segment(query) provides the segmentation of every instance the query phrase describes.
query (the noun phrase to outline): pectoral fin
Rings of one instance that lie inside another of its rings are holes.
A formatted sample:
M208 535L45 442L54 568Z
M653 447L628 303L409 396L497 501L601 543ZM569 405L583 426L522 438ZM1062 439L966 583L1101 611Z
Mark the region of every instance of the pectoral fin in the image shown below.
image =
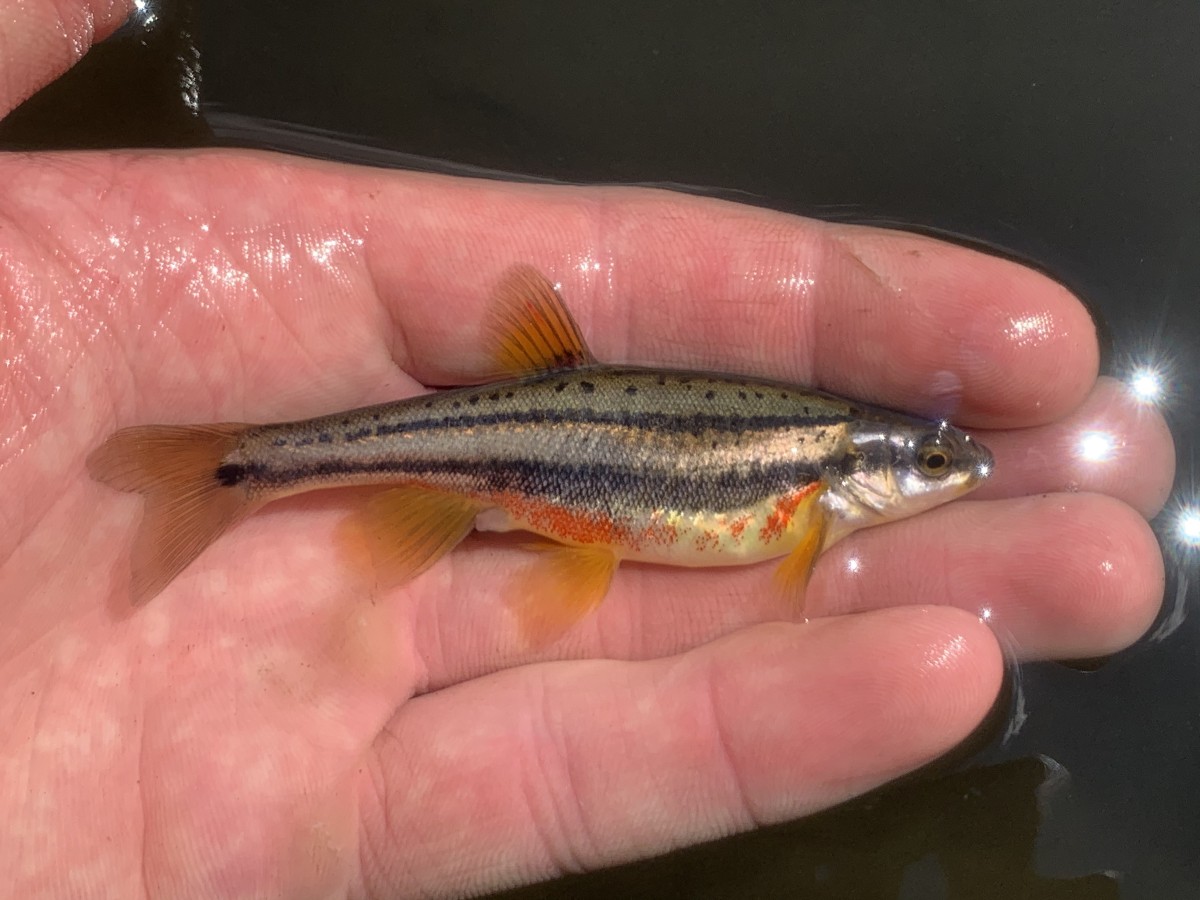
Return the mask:
M472 529L480 507L476 502L460 496L419 487L406 486L386 490L372 496L363 509L351 515L340 534L354 558L363 554L353 552L365 545L380 582L387 587L409 581L428 568L462 541Z
M801 539L791 552L782 560L775 572L775 582L788 599L802 608L807 585L818 556L824 548L828 531L828 517L824 510L814 499L805 502L806 521Z
M611 550L603 547L576 547L545 542L525 545L538 556L518 574L510 586L509 605L517 618L523 637L533 645L542 645L559 637L600 604L607 592L619 560Z

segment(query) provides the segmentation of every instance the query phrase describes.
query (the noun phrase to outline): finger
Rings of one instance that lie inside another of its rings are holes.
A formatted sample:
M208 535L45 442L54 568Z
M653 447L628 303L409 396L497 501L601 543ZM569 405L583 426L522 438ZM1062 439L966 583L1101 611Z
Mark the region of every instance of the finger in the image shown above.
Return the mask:
M71 155L26 167L18 215L54 228L62 243L85 259L99 258L136 277L112 280L111 289L130 293L105 318L133 367L214 397L218 378L245 380L220 396L274 409L265 388L279 389L289 365L316 374L328 360L327 384L345 376L343 402L361 402L364 385L379 380L389 353L422 382L440 384L478 375L486 357L480 326L489 291L503 269L518 261L532 262L558 280L599 356L609 361L720 368L813 383L868 400L957 418L965 424L1005 427L1050 421L1077 405L1094 381L1097 356L1094 328L1084 308L1059 285L1006 261L916 236L838 226L736 205L657 191L533 187L372 171L246 154L207 154L200 156L117 157L74 167ZM69 221L44 208L46 182L61 182L69 167L67 193L101 198L101 208ZM172 360L162 334L140 328L148 319L196 342L183 358ZM105 221L108 234L94 236L96 214ZM203 368L190 358L204 350Z
M379 227L394 234L387 258L374 257L382 297L411 332L433 338L407 347L406 363L423 380L435 383L461 378L462 330L447 327L447 311L454 322L478 321L488 288L503 267L523 257L543 266L561 283L569 304L578 309L599 359L722 369L773 376L977 425L1006 426L1051 421L1080 402L1095 378L1098 354L1093 323L1084 308L1060 286L1022 266L926 238L875 229L841 226L703 199L643 190L559 192L458 182L436 198L444 218L425 206L418 263L390 249L413 244L413 219L398 210L412 202L413 191ZM429 251L454 239L463 250L447 259Z
M1128 503L1148 518L1157 514L1166 502L1174 480L1175 458L1173 438L1159 410L1138 401L1126 385L1112 378L1101 378L1084 403L1067 417L1048 425L1016 431L981 432L977 435L996 457L994 474L973 497L981 499L1057 491L1104 493Z
M1104 656L1131 645L1151 626L1162 602L1164 586L1163 558L1155 535L1136 510L1100 494L1054 494L1000 501L960 503L885 528L865 530L832 549L821 562L805 605L815 615L830 615L897 605L933 603L955 606L984 617L1021 659L1078 659Z
M910 609L810 623L758 627L675 658L639 663L598 661L525 667L422 697L405 706L375 743L375 761L360 790L365 894L460 895L612 864L821 809L876 786L935 758L962 740L980 722L997 694L1002 666L995 640L977 620L952 609ZM423 822L419 841L412 841L413 822Z
M115 30L128 16L132 9L130 0L68 0L64 2L25 2L21 0L0 0L0 44L4 49L0 57L0 118L38 89L75 64L93 44Z

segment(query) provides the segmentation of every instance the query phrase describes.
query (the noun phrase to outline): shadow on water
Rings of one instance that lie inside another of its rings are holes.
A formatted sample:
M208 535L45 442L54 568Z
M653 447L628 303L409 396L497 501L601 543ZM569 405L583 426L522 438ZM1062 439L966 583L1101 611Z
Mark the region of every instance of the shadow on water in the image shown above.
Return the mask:
M492 895L498 900L598 900L602 898L716 898L803 897L808 900L968 898L972 900L1112 900L1119 897L1119 877L1110 871L1057 876L1042 874L1037 867L1039 838L1043 823L1053 817L1056 801L1069 791L1070 773L1049 757L1024 757L988 763L989 750L1002 744L1024 699L1020 682L1011 671L1001 695L980 728L950 754L874 792L805 819L674 851L661 857Z
M336 13L317 3L168 2L143 8L133 22L0 124L0 148L249 146L370 165L505 179L653 184L834 219L917 229L1004 253L1046 271L1086 299L1104 330L1104 368L1122 378L1147 365L1160 368L1174 402L1164 407L1180 447L1176 499L1155 525L1170 559L1165 609L1148 640L1110 660L1022 666L1016 692L954 757L833 811L629 865L504 893L511 900L560 897L1032 898L1185 898L1200 884L1200 766L1195 685L1200 671L1200 628L1187 614L1194 598L1200 518L1186 519L1198 485L1195 458L1198 407L1191 386L1200 382L1200 111L1200 8L1188 0L1120 10L1074 0L1052 5L993 0L962 14L869 0L852 15L836 4L790 4L761 9L665 0L654 4L565 2L540 11L450 3L350 4Z
M624 898L804 897L813 900L843 900L847 898L893 898L908 900L947 897L987 900L1108 900L1120 896L1116 876L1106 873L1057 878L1038 875L1034 848L1046 805L1052 804L1065 776L1052 761L1026 757L927 780L908 781L803 820L683 850L655 859L584 876L564 878L552 885L518 889L497 896L506 900ZM981 859L979 847L992 850Z

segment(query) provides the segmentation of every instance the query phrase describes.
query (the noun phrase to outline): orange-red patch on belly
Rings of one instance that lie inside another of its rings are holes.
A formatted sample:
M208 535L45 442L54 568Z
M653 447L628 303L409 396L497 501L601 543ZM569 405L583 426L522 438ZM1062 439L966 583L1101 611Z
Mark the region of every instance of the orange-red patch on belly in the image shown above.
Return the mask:
M590 546L599 545L637 552L643 549L647 542L659 545L673 543L676 539L674 527L663 524L653 524L643 529L630 523L617 521L602 513L592 510L573 509L549 501L512 492L505 492L482 498L503 508L515 522L544 535L567 543Z
M750 515L741 515L728 525L728 529L731 536L735 541L740 542L743 534L751 519Z
M782 496L776 501L773 509L759 533L759 538L762 543L767 544L781 539L787 531L797 510L804 501L821 489L822 485L821 481L817 481Z

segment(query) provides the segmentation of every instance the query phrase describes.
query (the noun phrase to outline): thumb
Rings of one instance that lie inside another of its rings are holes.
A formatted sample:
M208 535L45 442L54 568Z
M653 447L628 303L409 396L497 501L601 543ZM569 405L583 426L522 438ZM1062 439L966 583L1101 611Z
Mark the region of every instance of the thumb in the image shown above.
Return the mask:
M0 118L37 90L74 65L95 42L107 36L123 23L132 10L132 0L0 0Z

